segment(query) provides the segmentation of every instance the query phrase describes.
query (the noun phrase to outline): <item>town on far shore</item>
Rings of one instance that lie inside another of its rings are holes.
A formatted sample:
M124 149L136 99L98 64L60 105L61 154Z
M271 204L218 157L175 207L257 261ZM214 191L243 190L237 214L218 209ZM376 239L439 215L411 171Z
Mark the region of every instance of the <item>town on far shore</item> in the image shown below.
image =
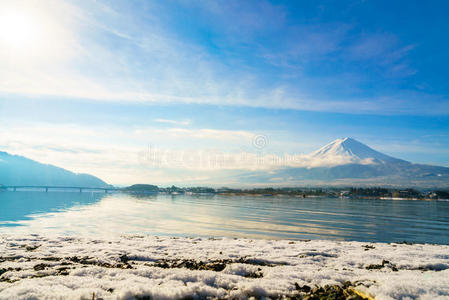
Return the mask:
M399 200L403 199L410 200L442 200L449 199L449 190L429 189L400 188L384 187L281 187L277 188L273 187L259 188L261 187L249 188L233 188L223 187L219 188L205 187L178 187L173 185L170 187L159 187L155 185L147 184L136 184L120 189L120 191L135 194L157 194L155 193L174 195L227 195L231 196L242 195L262 196L266 197L275 196L290 196L304 198L312 197L343 198L389 199L394 200Z

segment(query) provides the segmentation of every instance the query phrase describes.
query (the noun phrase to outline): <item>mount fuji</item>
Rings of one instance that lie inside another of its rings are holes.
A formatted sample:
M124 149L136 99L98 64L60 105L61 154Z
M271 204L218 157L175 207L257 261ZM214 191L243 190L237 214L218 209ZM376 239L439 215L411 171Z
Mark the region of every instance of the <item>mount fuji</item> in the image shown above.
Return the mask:
M422 164L416 164L381 153L352 138L338 139L307 155L302 156L296 166L278 168L269 172L263 173L259 171L248 173L242 176L241 180L250 183L258 183L278 185L348 185L355 186L359 185L368 186L373 185L419 187L449 187L449 168Z
M341 139L338 139L334 141L314 152L310 155L312 159L327 160L335 160L339 158L345 158L355 162L358 161L362 162L362 161L366 160L374 162L404 162L404 161L394 158L374 150L371 148L351 138L345 138Z

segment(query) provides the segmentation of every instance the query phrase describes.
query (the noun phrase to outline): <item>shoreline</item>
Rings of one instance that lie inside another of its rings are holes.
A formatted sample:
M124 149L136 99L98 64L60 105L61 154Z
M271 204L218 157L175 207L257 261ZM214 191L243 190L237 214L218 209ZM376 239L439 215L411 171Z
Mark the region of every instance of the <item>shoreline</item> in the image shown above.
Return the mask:
M334 196L326 194L326 195L298 194L287 194L281 193L265 194L259 193L237 192L233 192L225 193L221 192L213 193L196 193L192 192L178 193L156 192L146 192L138 191L140 192L121 190L116 190L105 193L107 194L120 193L136 196L155 196L159 195L172 196L194 196L203 197L224 196L228 197L241 196L264 197L275 197L282 198L287 197L301 199L324 199L328 198L343 199L352 199L375 200L403 200L426 201L449 201L449 199L443 198L430 198L404 197L370 196ZM46 192L41 190L24 190L14 191L2 189L0 188L0 192ZM72 192L70 191L58 191L55 192ZM98 193L103 193L102 191L95 191ZM101 190L101 188L97 189Z
M38 299L91 299L94 292L94 299L180 299L184 298L211 299L239 299L268 297L272 299L313 299L317 297L333 295L339 299L395 299L409 297L415 299L449 299L449 245L350 242L319 240L266 240L227 238L182 238L147 236L126 236L103 239L65 236L15 235L0 234L0 299L24 299L34 297Z
M301 199L323 199L327 198L344 199L353 199L376 200L411 200L434 201L449 201L449 199L445 199L423 198L414 198L392 197L384 197L378 196L380 197L370 196L358 196L350 197L346 196L340 197L334 196L336 197L331 197L327 195L308 195L302 196L298 194L293 195L283 194L264 194L242 193L218 193L215 195L226 196L243 196L266 197L291 197ZM191 194L194 195L201 195L199 194Z

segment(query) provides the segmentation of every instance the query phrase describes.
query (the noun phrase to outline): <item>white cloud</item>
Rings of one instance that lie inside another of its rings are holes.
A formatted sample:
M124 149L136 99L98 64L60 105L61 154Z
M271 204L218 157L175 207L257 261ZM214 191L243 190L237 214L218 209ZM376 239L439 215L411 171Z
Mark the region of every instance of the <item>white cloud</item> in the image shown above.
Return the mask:
M203 178L207 175L189 172L185 173L179 172L175 174L167 169L176 168L187 170L214 171L237 168L236 164L225 167L226 161L221 165L207 167L203 157L199 156L212 151L210 145L216 147L217 143L230 144L237 148L244 143L251 143L252 133L243 131L204 129L169 128L165 129L141 128L135 130L119 127L84 126L65 124L58 125L43 123L31 123L19 126L15 125L2 124L0 131L0 141L1 149L12 154L22 155L40 162L52 164L80 173L90 173L114 184L125 184L139 182L173 182L188 178ZM149 164L144 155L148 144L165 144L173 140L179 141L174 146L162 148L167 162L161 165ZM198 149L210 148L206 150L186 150L190 147ZM230 153L231 161L235 160Z
M240 130L229 130L203 129L196 129L174 128L170 128L168 129L163 129L162 131L166 134L176 137L203 139L229 141L229 140L240 141L243 139L251 140L256 134L246 131ZM141 134L142 133L161 132L161 130L154 130L154 129L147 130L137 130L137 133Z
M287 167L306 167L333 166L350 162L355 163L373 163L368 161L357 161L347 157L319 158L303 154L291 154L271 152L269 146L264 144L259 149L258 144L253 145L253 139L259 135L246 131L221 130L204 128L200 129L172 128L161 129L147 128L131 129L116 127L88 127L66 124L55 126L51 124L39 123L10 127L4 123L0 132L0 144L2 149L11 153L25 156L43 163L53 164L76 172L93 174L112 184L129 184L139 182L151 182L160 184L177 182L200 181L199 178L219 178L228 171L257 170L267 171ZM179 144L158 147L149 145L148 140L153 141L156 145L163 144L167 141L179 140ZM217 143L229 144L231 150L217 149Z
M155 122L162 123L164 123L176 125L182 125L186 126L191 124L191 121L189 120L179 121L179 120L161 119L155 119Z

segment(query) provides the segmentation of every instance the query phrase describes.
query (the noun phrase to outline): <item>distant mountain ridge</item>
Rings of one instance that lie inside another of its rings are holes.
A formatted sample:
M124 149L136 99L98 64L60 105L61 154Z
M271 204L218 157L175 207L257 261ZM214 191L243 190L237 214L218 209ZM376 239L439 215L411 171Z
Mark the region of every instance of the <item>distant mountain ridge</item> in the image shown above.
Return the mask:
M0 152L0 185L10 186L15 185L44 186L68 186L91 187L111 187L107 183L97 177L87 174L78 174L56 166L41 163L21 156L8 154L7 152Z
M383 154L352 138L342 138L332 142L306 156L306 162L304 166L279 168L268 173L256 171L242 175L238 180L250 183L254 183L290 185L346 185L350 186L367 185L407 186L436 187L449 187L449 168L413 163Z

